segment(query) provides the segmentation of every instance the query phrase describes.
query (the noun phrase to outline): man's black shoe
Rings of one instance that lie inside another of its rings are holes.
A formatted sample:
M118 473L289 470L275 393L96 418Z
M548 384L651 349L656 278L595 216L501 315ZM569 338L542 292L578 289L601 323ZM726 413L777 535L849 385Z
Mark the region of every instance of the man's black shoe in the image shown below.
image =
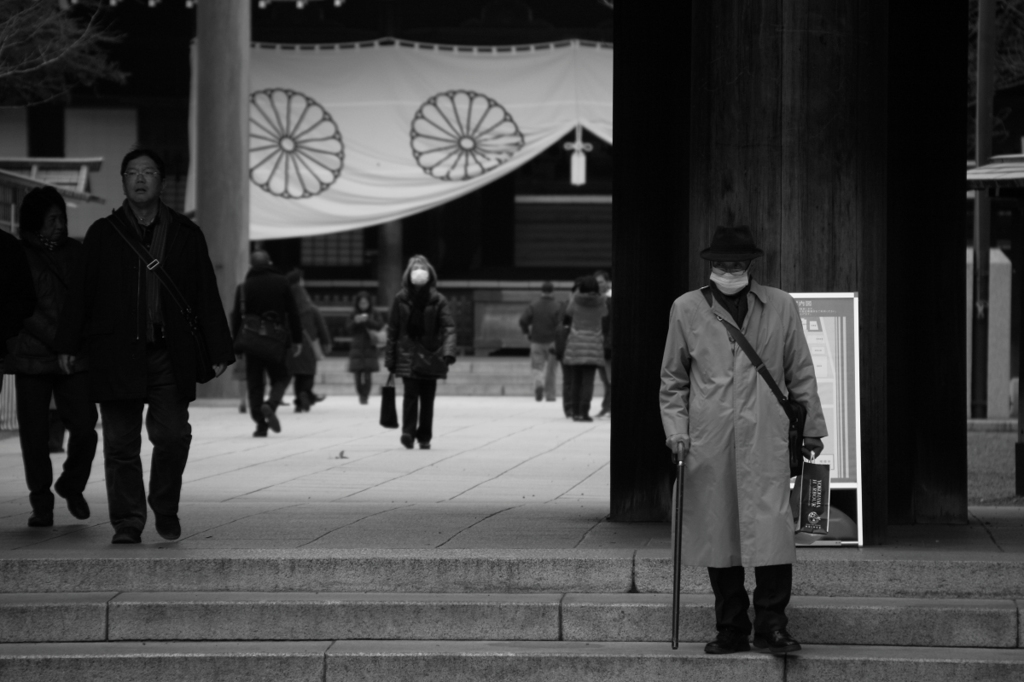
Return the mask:
M279 420L275 412L275 409L268 404L261 405L261 412L270 429L276 433L280 433L281 429Z
M730 654L738 652L750 651L750 645L745 635L728 630L719 632L715 640L708 643L705 647L705 653L710 654Z
M158 533L161 537L167 540L177 540L181 534L181 528L179 520L176 515L167 515L157 514L155 520L155 526Z
M431 445L429 441L421 441L419 444L420 449L424 450L428 450L431 449Z
M544 391L543 387L535 387L535 398L537 402L542 402L544 395Z
M784 628L772 631L765 635L755 635L753 642L753 648L761 650L765 650L774 655L780 655L801 650L801 645Z
M28 520L28 526L36 528L45 527L53 527L53 518L52 514L48 515L33 513Z
M112 544L137 544L141 542L141 530L131 527L125 527L115 532L112 540Z
M77 519L83 520L90 518L90 509L87 502L81 493L68 493L64 491L59 482L54 485L54 491L60 496L66 500L69 512Z
M257 430L253 432L253 437L267 437L268 433L266 428L257 428Z
M408 449L412 449L415 440L413 436L409 434L402 434L400 437L401 444Z

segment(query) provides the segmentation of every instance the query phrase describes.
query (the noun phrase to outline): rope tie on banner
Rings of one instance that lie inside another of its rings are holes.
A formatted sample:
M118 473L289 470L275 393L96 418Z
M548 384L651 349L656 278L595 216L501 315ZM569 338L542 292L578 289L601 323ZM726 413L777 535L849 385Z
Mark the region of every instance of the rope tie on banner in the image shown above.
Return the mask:
M582 124L577 124L575 130L575 142L564 142L564 149L568 151L572 151L571 164L571 184L574 186L582 186L586 184L586 153L593 151L593 145L588 142L583 142L582 131Z

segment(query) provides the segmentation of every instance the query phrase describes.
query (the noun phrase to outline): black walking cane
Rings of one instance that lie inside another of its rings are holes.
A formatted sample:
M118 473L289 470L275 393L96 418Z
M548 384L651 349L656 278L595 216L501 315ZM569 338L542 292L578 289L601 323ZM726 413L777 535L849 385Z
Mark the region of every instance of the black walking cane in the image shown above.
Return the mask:
M680 592L681 565L682 511L682 489L685 451L682 443L678 443L676 451L676 477L673 495L673 569L672 587L673 591L672 608L672 650L678 649L679 640Z

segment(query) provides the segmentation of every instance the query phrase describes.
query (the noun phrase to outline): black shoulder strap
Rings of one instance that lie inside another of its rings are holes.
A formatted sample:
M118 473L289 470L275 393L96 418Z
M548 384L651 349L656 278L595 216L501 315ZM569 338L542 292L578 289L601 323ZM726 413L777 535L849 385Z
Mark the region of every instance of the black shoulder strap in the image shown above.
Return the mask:
M179 309L182 314L190 325L195 326L198 322L192 310L162 265L160 261L154 258L138 239L131 234L130 226L125 226L121 218L114 211L110 216L109 221L115 230L136 254L148 270L153 271Z
M788 415L789 411L788 401L784 395L759 356L740 330L712 310L712 314L726 327L732 337L740 346L773 393ZM702 291L710 303L711 293L709 288L703 288Z

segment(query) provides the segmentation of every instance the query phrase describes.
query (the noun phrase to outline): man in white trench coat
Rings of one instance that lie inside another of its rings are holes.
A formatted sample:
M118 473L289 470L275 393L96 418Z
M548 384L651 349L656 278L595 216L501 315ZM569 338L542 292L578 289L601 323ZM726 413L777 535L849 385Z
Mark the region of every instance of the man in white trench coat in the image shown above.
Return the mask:
M662 364L660 402L667 447L684 458L682 546L683 563L707 567L715 598L717 637L704 648L707 653L724 654L750 650L749 600L744 584L744 566L755 568L753 647L779 655L801 649L799 644L787 631L786 607L790 599L795 556L794 523L790 507L788 421L782 406L715 314L739 327L780 387L808 409L803 449L811 460L821 452L827 431L819 399L814 370L795 300L784 291L763 285L749 278L750 263L764 253L755 246L750 227L716 228L711 245L700 254L712 264L710 285L683 295L673 303Z

